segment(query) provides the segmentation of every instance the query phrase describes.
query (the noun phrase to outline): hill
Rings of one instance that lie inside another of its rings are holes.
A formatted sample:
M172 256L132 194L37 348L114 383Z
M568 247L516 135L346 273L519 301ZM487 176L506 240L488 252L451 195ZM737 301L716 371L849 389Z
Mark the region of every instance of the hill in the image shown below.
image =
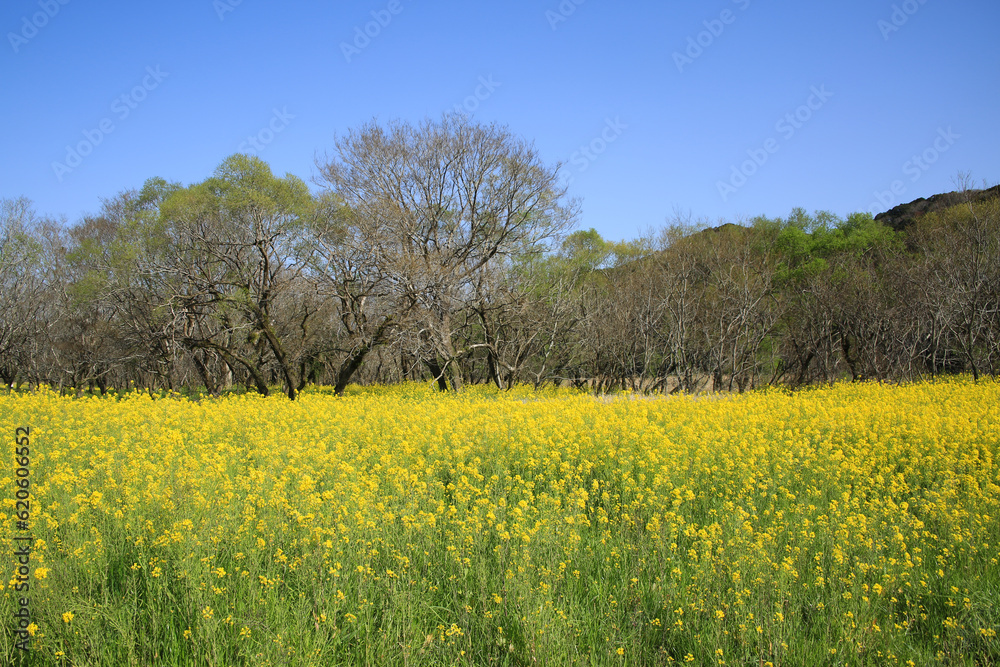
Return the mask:
M934 195L929 198L919 198L908 203L902 204L875 216L875 220L897 231L903 231L921 217L932 212L940 212L953 206L969 202L977 202L992 198L1000 197L1000 185L984 190L971 190L963 192L951 192Z

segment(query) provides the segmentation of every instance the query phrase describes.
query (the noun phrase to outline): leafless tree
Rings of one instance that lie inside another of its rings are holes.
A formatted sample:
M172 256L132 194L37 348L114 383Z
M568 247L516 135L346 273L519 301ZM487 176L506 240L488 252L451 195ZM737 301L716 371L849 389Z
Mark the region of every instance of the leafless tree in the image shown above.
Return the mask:
M410 303L418 320L417 351L434 374L457 390L463 386L462 360L470 354L469 345L461 345L461 333L469 322L462 312L473 298L478 275L515 256L539 253L573 221L573 209L562 203L565 192L557 183L557 169L544 166L535 148L498 125L476 125L464 116L447 115L436 121L427 120L416 126L396 121L385 126L372 122L337 139L333 157L318 165L323 183L351 209L352 234L371 243L368 250L399 301Z
M39 221L29 201L24 198L12 199L0 199L0 379L7 388L23 378L30 364L29 351L37 332L36 327L42 305L43 272L41 239L39 235Z

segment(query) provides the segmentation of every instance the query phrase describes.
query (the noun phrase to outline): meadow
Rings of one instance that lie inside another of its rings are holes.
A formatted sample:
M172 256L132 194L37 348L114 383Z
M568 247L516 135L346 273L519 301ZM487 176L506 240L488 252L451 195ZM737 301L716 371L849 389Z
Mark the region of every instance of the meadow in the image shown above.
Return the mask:
M316 388L292 402L281 396L240 395L194 400L179 396L64 397L52 391L0 395L2 563L11 576L0 583L0 663L51 665L805 665L989 665L1000 661L1000 383L959 378L904 386L858 383L790 392L776 390L729 396L646 398L626 394L604 400L566 390L500 392L477 386L458 394L438 394L426 385L350 389L342 399ZM29 652L16 649L13 614L17 610L15 536L30 533L36 540L31 554ZM15 508L15 428L30 426L30 528L19 531Z

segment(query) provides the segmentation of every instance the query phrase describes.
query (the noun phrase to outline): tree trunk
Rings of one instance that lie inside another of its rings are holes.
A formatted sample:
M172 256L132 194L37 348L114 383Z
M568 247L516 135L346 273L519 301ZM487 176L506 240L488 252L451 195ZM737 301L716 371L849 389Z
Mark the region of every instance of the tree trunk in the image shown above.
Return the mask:
M342 396L346 388L353 376L361 366L368 352L372 349L370 345L365 345L358 350L343 364L338 372L335 387L335 395Z
M437 382L439 390L443 392L447 392L449 388L448 383L443 370L436 360L426 360L425 363Z

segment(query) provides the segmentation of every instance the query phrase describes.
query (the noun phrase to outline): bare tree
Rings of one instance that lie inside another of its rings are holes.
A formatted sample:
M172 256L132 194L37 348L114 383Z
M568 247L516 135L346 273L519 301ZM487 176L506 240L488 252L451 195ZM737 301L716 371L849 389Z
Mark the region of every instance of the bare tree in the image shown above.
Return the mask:
M477 275L501 261L519 255L539 253L573 221L573 209L562 204L565 191L557 185L557 168L545 167L535 149L503 127L478 125L459 115L447 115L438 121L427 120L417 126L395 121L384 127L372 122L337 139L334 158L318 165L323 182L351 209L352 234L370 241L373 260L382 270L397 299L410 302L419 319L417 340L422 348L418 352L433 373L457 390L463 386L462 361L471 351L460 344L461 332L468 323L461 313L473 297Z
M31 362L27 354L34 337L42 302L40 298L43 286L42 277L42 251L38 220L30 202L24 198L12 199L0 199L0 379L7 388L19 381Z
M924 298L922 305L931 321L929 328L935 342L933 346L935 358L947 367L949 360L959 357L977 380L983 372L996 375L1000 367L1000 241L1000 199L993 198L985 201L966 203L946 210L939 214L928 214L911 233L920 250L923 271L917 274Z
M735 385L740 391L756 385L761 368L759 355L762 345L772 332L779 315L772 284L773 270L767 241L758 230L737 225L726 225L710 232L718 238L712 238L705 260L709 273L708 296L704 309L703 330L709 355L714 388L732 390Z
M340 396L371 353L392 340L406 320L413 304L412 299L394 288L391 274L377 261L378 256L370 251L382 241L370 235L375 231L372 226L358 223L355 213L346 207L336 195L329 193L323 200L310 224L310 241L313 245L309 277L317 286L317 293L329 303L334 322L328 344L317 349L316 356L333 368L335 393Z

